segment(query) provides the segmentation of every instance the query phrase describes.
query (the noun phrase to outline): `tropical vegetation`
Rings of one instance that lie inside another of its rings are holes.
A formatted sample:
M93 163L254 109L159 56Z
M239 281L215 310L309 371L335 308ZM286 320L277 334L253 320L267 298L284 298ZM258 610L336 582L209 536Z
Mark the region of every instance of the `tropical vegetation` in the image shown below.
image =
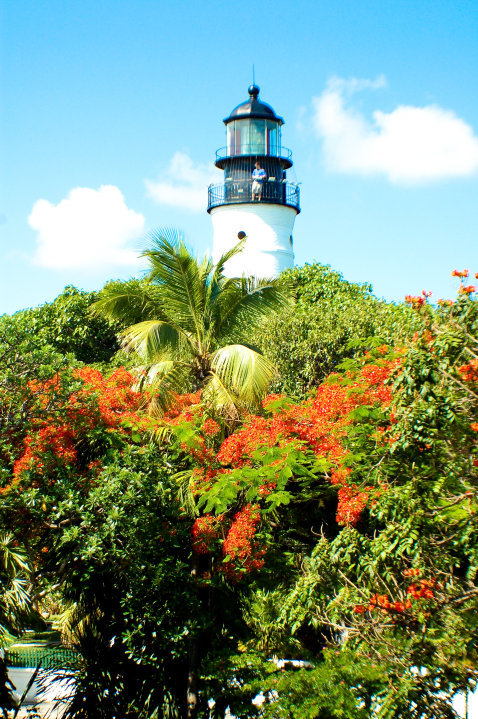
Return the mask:
M95 314L127 324L137 317L142 319L121 331L125 349L134 354L145 382L154 388L154 403L161 412L173 405L175 393L202 390L202 401L230 411L240 406L250 407L258 404L266 391L274 374L274 366L265 356L248 343L252 329L272 311L288 304L276 281L256 281L251 278L229 278L224 275L224 264L241 250L244 241L220 258L216 266L208 256L201 261L191 255L180 233L170 230L151 234L150 246L143 254L151 267L144 283L114 283L106 286L92 309Z
M2 646L25 629L53 624L78 658L71 671L71 696L61 716L135 719L238 716L307 719L455 717L453 697L473 690L477 680L478 313L475 289L465 271L454 271L459 283L457 298L432 304L427 292L396 305L375 299L369 287L349 284L329 268L314 264L290 271L277 282L229 279L223 274L227 255L217 265L194 258L178 234L157 234L147 251L150 272L144 279L110 283L97 294L69 288L52 304L0 319L0 618ZM0 668L0 696L5 708L13 703L3 661ZM31 326L35 323L42 341L32 342ZM97 348L89 330L91 321L99 338Z

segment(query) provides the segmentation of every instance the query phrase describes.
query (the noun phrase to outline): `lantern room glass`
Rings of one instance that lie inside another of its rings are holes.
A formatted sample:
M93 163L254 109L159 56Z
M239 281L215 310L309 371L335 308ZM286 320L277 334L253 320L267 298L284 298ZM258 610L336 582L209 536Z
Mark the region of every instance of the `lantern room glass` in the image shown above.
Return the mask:
M228 123L227 128L227 151L229 156L246 155L261 155L280 156L280 126L278 122L262 119L246 118L248 119L235 120Z

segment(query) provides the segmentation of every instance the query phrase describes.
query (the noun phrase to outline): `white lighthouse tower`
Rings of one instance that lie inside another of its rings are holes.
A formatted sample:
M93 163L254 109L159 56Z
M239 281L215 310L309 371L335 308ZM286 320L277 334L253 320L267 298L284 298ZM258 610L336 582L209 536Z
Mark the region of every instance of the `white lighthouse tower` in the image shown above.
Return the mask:
M216 262L222 254L238 243L240 239L247 237L244 250L228 262L225 271L228 276L252 275L259 278L275 278L285 269L293 265L294 259L292 235L295 218L300 211L298 184L287 181L286 172L292 166L291 151L281 146L281 130L284 120L275 114L272 108L258 99L259 87L252 84L249 88L249 99L237 106L225 120L227 139L227 145L216 152L216 167L224 171L224 180L221 184L211 185L208 190L208 208L213 224L213 257ZM257 162L262 171L260 183L253 186L253 173Z

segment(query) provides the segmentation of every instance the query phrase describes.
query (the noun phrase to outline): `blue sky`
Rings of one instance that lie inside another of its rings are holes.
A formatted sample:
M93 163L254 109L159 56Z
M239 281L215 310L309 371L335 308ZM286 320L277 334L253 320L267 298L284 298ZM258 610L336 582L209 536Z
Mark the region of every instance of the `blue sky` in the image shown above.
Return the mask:
M454 295L452 268L478 270L478 5L473 1L308 0L264 2L129 0L5 0L0 11L0 314L52 300L68 284L95 290L111 277L125 278L142 271L135 258L148 230L169 225L183 229L193 249L202 254L212 245L212 226L204 206L215 150L225 143L223 119L247 94L253 63L262 98L285 118L282 143L293 150L295 180L302 182L302 212L296 220L294 238L297 265L317 260L331 265L351 281L371 282L377 295L397 300L427 288L435 298Z

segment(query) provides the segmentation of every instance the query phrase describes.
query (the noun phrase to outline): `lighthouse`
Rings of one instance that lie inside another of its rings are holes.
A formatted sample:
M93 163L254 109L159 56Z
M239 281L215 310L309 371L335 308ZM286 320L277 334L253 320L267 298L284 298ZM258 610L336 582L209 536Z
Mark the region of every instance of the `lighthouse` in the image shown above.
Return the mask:
M258 278L275 278L285 269L293 266L294 260L292 233L295 219L300 210L299 186L287 179L287 172L292 166L292 152L281 144L281 130L284 120L267 104L259 100L259 88L254 84L248 88L249 99L235 107L224 121L226 128L226 145L216 152L216 167L224 171L223 183L208 186L208 212L211 216L213 225L213 257L216 262L223 253L235 246L241 239L246 238L244 250L227 262L225 270L227 276L253 275Z

